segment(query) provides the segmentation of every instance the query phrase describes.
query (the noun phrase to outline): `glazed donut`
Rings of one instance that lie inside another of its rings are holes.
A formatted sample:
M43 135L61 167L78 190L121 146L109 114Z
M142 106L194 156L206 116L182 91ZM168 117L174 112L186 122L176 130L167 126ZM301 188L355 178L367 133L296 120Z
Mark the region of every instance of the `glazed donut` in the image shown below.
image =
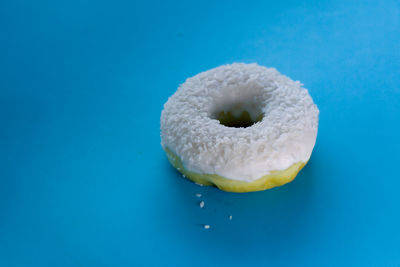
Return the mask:
M264 190L290 182L308 161L311 155L317 136L319 111L306 89L297 81L293 81L273 68L268 68L254 64L234 63L209 70L187 79L167 101L161 114L161 144L166 153L171 164L186 177L199 184L206 185L214 185L223 190L234 192L244 192Z

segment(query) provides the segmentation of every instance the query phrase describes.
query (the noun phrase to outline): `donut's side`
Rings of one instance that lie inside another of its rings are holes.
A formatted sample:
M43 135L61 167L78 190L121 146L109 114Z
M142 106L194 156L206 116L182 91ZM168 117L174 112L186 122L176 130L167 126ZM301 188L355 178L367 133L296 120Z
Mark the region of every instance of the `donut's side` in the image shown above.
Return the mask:
M286 169L281 171L272 171L271 173L251 182L242 181L229 179L215 174L201 174L192 172L185 169L180 158L165 146L165 151L170 162L173 166L187 178L193 181L193 182L207 186L215 186L222 190L230 192L244 193L245 192L260 191L283 185L292 181L301 169L305 166L307 162L297 162Z

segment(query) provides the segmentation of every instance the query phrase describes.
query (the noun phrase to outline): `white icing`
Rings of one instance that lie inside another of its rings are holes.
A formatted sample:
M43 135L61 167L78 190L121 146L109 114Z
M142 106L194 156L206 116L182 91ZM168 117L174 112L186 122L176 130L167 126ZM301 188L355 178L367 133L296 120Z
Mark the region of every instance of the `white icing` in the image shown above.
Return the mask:
M168 100L161 115L161 143L164 148L168 147L173 152L181 159L185 168L190 171L203 174L216 174L234 180L253 181L276 170L283 170L298 162L307 162L311 155L317 137L319 111L306 89L302 88L302 84L291 80L274 69L253 64L233 63L235 64L221 66L199 74L186 80ZM216 119L216 114L221 111L230 111L237 116L244 110L248 111L254 121L258 115L263 114L262 120L247 128L237 128L224 126Z

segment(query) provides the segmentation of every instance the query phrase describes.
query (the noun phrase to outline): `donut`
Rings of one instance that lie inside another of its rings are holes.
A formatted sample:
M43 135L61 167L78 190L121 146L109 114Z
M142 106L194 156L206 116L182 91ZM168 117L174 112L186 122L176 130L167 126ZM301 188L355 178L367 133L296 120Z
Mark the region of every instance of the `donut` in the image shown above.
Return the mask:
M201 185L213 185L225 191L238 192L260 191L282 185L292 181L309 160L317 138L319 111L308 92L299 81L294 81L283 75L273 68L268 68L255 64L235 63L218 67L198 74L186 80L168 100L164 105L160 121L161 145L167 155L169 162L185 177Z

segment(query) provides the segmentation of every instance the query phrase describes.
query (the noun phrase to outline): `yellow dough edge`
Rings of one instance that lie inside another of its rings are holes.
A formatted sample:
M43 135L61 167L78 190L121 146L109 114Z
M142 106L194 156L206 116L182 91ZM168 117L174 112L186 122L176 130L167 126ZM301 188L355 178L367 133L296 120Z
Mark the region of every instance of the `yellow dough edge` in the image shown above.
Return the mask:
M169 149L166 147L165 149L168 159L173 166L187 178L193 181L193 182L207 186L215 186L222 190L230 192L244 193L245 192L260 191L283 185L292 181L298 173L307 163L302 162L298 162L292 165L287 169L279 171L273 171L266 175L256 180L249 182L234 180L230 179L214 174L201 174L192 172L185 169L180 158Z

